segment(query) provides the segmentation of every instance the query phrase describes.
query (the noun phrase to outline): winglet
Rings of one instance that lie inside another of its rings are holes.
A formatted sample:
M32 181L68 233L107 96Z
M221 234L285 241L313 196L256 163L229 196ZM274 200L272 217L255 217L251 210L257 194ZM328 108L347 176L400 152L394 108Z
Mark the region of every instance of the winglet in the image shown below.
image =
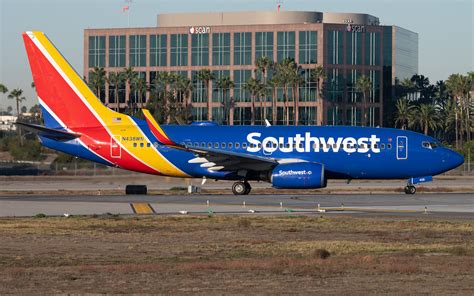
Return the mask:
M167 145L176 146L176 143L171 140L155 120L151 114L148 109L142 109L142 111L145 117L147 123L152 133L162 144Z

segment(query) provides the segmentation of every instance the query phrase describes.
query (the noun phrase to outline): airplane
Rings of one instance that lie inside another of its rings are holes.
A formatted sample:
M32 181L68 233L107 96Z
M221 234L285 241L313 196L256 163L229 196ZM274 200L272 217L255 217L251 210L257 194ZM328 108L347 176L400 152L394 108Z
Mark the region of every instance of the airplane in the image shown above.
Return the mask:
M212 122L196 122L189 125L159 125L148 110L142 109L145 120L116 112L104 106L43 32L24 32L23 38L44 121L44 126L23 123L19 123L23 128L35 132L43 145L49 148L109 166L142 173L185 178L203 178L203 185L206 179L233 180L232 192L236 195L247 195L252 190L249 181L262 181L271 183L272 187L280 189L311 189L327 187L327 179L407 179L405 194L416 194L416 184L432 181L432 177L460 166L465 161L461 155L445 147L437 139L418 133L399 129L344 126L273 126L268 123L264 126L221 126Z

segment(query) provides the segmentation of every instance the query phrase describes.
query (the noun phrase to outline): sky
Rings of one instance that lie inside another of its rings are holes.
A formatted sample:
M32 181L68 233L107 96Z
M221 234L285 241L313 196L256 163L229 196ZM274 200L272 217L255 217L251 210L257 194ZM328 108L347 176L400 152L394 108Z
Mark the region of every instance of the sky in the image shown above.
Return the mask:
M242 0L134 0L130 5L130 27L156 27L156 16L161 13L187 12L254 11L276 10L277 2L281 2L282 10L333 12L346 12L367 13L379 17L382 25L396 25L419 33L419 73L429 77L432 83L438 80L444 80L452 73L465 73L474 69L474 19L474 0L400 0L396 1L382 0ZM31 74L22 41L21 32L29 30L37 30L45 32L79 74L83 72L83 30L87 28L102 28L127 27L127 15L122 12L122 7L127 4L122 0L0 0L0 82L10 89L22 88L27 99L25 104L29 107L36 103L34 91L30 86L32 81ZM7 95L0 94L0 110L14 105L13 101L7 99Z

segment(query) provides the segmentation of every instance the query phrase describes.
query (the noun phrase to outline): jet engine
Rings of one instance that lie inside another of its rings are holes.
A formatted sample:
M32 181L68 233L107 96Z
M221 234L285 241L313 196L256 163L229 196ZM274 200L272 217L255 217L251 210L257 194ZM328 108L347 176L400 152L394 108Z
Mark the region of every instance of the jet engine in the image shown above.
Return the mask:
M299 189L322 188L326 187L327 183L324 174L324 165L319 163L301 162L299 163L280 164L275 167L271 173L270 180L273 186L273 187L281 189Z

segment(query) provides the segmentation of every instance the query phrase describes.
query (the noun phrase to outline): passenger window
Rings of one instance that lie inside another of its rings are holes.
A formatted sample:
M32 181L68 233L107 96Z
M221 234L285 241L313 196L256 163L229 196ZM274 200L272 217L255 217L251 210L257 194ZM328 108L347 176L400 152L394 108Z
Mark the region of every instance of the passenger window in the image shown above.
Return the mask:
M261 143L258 143L257 147L258 145L258 148L261 148Z
M194 145L194 147L199 147L199 143L195 142Z
M137 147L137 143L133 143L133 147Z
M149 147L152 145L149 143L148 142L146 146Z
M214 148L219 148L219 143L214 143Z
M235 143L235 148L238 148L236 149L240 148L240 143Z
M225 149L226 147L226 143L221 143L221 148Z
M233 143L228 143L229 150L230 149L234 148L233 147Z
M158 143L156 142L154 142L153 145L156 149L158 147Z
M212 148L212 143L209 142L208 144L208 148Z
M144 142L140 143L140 147L143 148L144 147L144 143L142 143Z
M393 146L389 143L388 145L387 143L387 149L391 149L392 147Z
M247 148L247 143L242 143L242 148L245 149Z
M380 145L381 149L385 149L385 144L382 144Z
M205 148L206 146L205 142L202 142L201 145L202 148Z

